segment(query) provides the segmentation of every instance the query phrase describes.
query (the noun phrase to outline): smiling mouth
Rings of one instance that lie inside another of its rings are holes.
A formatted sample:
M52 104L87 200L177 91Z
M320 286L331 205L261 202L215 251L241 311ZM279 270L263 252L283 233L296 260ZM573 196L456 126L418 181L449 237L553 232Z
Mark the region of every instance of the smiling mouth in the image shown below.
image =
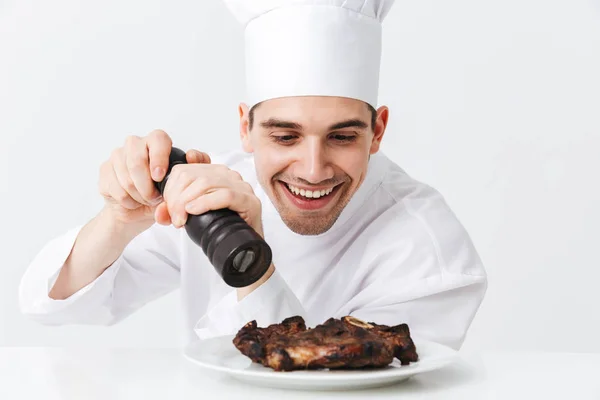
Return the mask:
M333 186L329 188L325 189L317 190L309 190L301 188L296 187L290 184L282 182L289 192L295 196L301 198L305 200L309 200L322 198L330 195L339 185Z

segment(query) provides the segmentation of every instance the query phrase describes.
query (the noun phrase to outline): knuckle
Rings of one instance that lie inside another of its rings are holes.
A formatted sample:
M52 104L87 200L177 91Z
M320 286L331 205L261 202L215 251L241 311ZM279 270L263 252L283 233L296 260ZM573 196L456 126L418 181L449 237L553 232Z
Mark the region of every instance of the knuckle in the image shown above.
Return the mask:
M230 174L234 180L242 181L243 180L242 176L239 172L234 170L230 170Z
M178 174L177 178L178 178L179 181L184 182L189 182L192 178L190 173L189 170L182 168Z
M214 166L215 172L221 174L226 174L230 172L231 171L227 166L219 164L215 165Z
M104 177L110 166L110 162L108 160L103 162L102 162L99 169L99 174L101 180Z
M197 176L195 180L199 188L203 189L207 189L210 184L209 181L208 177L204 176Z
M110 160L114 162L116 160L120 159L122 155L122 148L120 147L118 148L113 149L110 155Z
M185 171L184 164L177 164L173 166L171 170L171 175L177 177L179 176Z
M175 165L171 168L169 176L169 181L175 181L179 180L181 172L181 165L177 164L178 165Z
M247 182L243 181L241 184L242 190L249 193L254 193L252 186L252 185Z
M165 139L170 141L170 136L163 130L159 129L155 129L149 133L148 138L151 139L165 140Z
M134 169L142 168L145 164L145 157L141 154L137 153L139 154L133 154L129 156L127 160L127 164L129 168L136 168Z
M223 197L225 202L230 204L231 203L232 203L235 197L234 191L230 189L224 189Z
M131 192L137 189L133 181L129 178L127 178L124 183L124 188L127 192Z
M112 196L118 203L122 204L128 201L129 199L129 197L127 193L123 191L117 191L117 192L112 195Z
M139 136L135 135L128 135L125 140L125 146L129 148L130 148L134 146L138 143L141 138Z
M145 202L151 202L154 196L154 192L152 187L146 187L143 189L138 189L138 191L141 197Z
M166 132L164 130L160 129L155 129L151 131L148 136L160 137L161 136L167 136Z

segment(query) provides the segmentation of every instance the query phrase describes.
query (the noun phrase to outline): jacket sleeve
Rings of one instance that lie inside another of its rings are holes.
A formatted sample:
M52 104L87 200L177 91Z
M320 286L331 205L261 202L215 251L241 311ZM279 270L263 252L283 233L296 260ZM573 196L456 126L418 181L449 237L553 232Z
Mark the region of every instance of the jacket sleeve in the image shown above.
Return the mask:
M26 270L21 280L19 290L19 300L21 312L28 317L40 323L48 325L80 324L103 325L111 325L123 319L145 304L175 289L179 284L179 264L177 248L175 239L177 234L168 227L155 224L150 228L134 238L112 265L105 269L99 277L66 299L58 300L50 298L48 294L72 248L82 226L74 228L48 242L35 257Z
M446 345L456 350L460 349L486 291L487 281L484 276L460 275L447 275L431 277L404 287L400 286L396 287L397 292L375 298L349 313L351 315L368 322L390 325L396 325L400 323L407 323L411 332L411 336L421 338ZM383 293L379 284L369 289ZM391 282L387 281L386 286Z
M302 305L279 272L276 269L269 279L241 300L237 300L237 290L232 290L213 307L197 322L194 329L199 338L204 339L215 336L235 334L241 327L250 321L255 320L259 326L266 326L277 323L288 317L298 315L303 317L309 323L308 317Z
M349 314L365 321L388 325L407 323L413 336L443 344L457 350L462 346L472 322L484 298L487 288L487 276L482 262L466 230L451 211L444 204L434 207L419 207L405 201L393 210L395 215L387 215L391 219L396 218L397 223L382 229L376 248L366 249L364 263L372 272L363 289L347 302L340 312Z

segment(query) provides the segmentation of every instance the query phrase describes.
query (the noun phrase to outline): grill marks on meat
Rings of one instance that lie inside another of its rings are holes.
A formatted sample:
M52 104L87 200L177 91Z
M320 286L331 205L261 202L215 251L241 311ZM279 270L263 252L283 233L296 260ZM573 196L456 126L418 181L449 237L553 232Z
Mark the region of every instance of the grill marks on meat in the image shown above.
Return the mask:
M251 321L239 330L233 341L237 349L253 361L278 371L327 368L331 369L378 368L388 366L396 356L403 366L418 360L418 356L407 325L403 324L394 326L379 325L371 322L367 323L352 317L344 317L340 319L331 318L312 329L308 330L302 317L295 316L264 328L257 327L256 321Z
M234 345L245 355L249 357L253 362L262 363L265 358L265 345L279 337L288 337L300 332L306 331L306 326L302 317L297 316L284 319L281 324L274 324L264 328L257 327L256 321L254 320L246 324L243 328L239 330L233 341Z

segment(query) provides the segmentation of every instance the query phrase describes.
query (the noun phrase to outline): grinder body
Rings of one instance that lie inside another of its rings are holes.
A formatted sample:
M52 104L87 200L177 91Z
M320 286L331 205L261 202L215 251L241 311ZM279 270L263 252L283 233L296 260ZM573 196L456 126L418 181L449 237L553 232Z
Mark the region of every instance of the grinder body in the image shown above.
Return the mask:
M200 215L189 215L184 227L190 239L202 249L217 272L228 285L234 287L242 287L250 285L260 279L267 272L272 260L272 251L264 239L235 212L229 209L221 209L219 210L212 210ZM162 181L155 182L155 186L162 195L172 170L175 165L187 163L185 151L172 146L167 171Z

